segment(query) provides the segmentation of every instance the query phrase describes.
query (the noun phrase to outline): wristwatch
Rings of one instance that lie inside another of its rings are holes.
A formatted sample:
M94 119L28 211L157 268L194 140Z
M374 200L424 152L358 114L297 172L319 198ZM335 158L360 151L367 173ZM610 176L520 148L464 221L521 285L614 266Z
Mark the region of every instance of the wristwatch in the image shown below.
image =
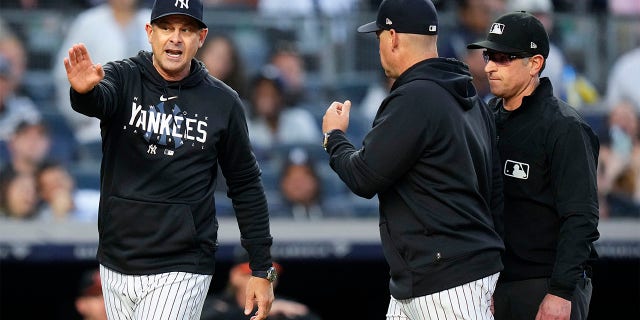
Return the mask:
M335 131L340 129L333 129L328 131L324 133L323 134L323 142L322 146L326 152L327 150L328 152L327 148L329 136Z
M265 271L252 271L252 276L257 277L263 278L269 281L269 282L273 282L277 279L278 275L276 270L273 266L271 267Z

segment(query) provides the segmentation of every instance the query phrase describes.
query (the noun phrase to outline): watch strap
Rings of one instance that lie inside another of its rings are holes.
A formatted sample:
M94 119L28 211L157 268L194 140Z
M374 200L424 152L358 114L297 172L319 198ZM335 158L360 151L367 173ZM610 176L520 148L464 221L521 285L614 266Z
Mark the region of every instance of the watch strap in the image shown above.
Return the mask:
M339 129L333 129L323 133L323 142L322 146L324 150L328 152L328 144L331 134L337 131L342 131Z
M264 270L252 271L252 276L262 278L267 280L271 282L274 282L277 278L277 272L276 270L273 266L266 270Z

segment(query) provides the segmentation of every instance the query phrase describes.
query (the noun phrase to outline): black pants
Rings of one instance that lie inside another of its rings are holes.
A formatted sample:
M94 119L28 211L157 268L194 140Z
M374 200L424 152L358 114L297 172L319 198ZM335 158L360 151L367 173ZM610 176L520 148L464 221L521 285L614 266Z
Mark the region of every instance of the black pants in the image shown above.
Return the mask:
M493 296L494 300L494 316L495 320L534 320L538 311L541 302L548 291L549 285L549 278L540 278L500 283L498 283ZM589 305L591 299L592 289L591 279L587 277L579 280L571 302L571 320L586 320L588 315Z

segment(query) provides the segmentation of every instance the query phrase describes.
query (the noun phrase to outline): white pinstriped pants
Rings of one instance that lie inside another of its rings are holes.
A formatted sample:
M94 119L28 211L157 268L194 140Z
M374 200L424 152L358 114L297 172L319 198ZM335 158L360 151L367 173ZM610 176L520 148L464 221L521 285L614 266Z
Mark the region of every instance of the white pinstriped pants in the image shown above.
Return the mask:
M494 318L490 310L491 298L495 289L499 274L497 273L490 276L449 289L424 296L414 298L398 300L391 297L386 317L387 320L469 320L493 320Z
M205 275L182 272L172 272L150 275L125 275L100 265L101 282L108 320L160 320L173 319L200 320L203 305L212 279L212 275Z

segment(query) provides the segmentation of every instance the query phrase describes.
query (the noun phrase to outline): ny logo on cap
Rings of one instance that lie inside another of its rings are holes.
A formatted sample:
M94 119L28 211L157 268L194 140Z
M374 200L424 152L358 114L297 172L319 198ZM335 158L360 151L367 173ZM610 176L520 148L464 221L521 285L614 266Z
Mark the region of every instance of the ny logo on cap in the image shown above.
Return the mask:
M189 9L189 0L176 0L175 4L174 5L177 9L178 5L179 3L180 5L180 9Z
M503 34L503 33L505 26L504 24L498 23L493 23L490 30L490 33L495 34Z
M392 25L392 21L388 18L386 18L385 24L388 25Z

